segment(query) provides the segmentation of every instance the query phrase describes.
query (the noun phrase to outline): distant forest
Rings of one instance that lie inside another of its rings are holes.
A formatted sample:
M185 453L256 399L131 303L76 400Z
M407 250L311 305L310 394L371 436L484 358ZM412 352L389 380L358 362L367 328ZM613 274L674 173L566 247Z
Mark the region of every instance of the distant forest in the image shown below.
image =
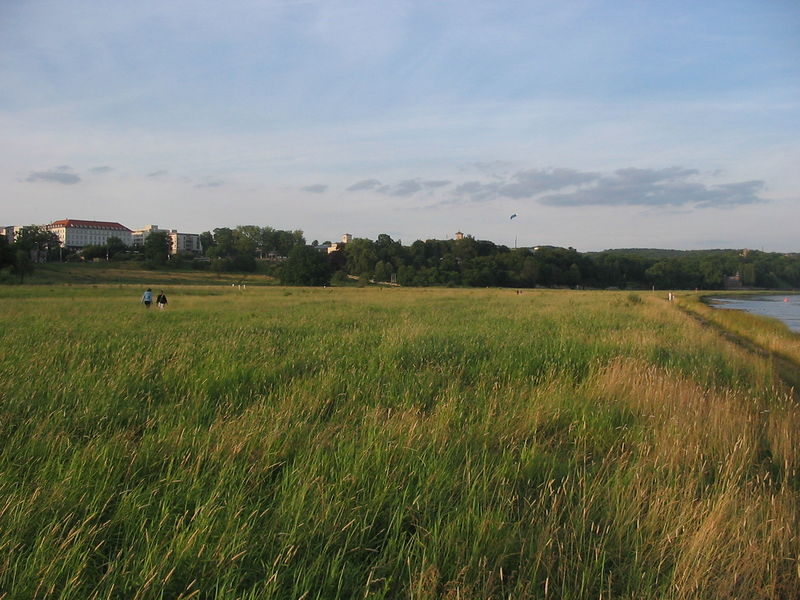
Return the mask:
M378 235L377 239L355 238L335 252L327 253L330 242L320 244L315 240L309 247L299 231L290 232L252 226L218 230L202 234L206 254L212 258L211 268L223 269L246 266L249 270L266 269L289 283L318 283L325 279L335 282L345 282L355 277L364 282L394 282L403 286L530 287L568 287L638 289L722 289L726 278L738 274L743 287L789 289L800 287L800 254L785 254L746 250L709 250L691 251L648 249L625 249L583 253L574 249L548 246L516 249L467 236L461 239L416 241L407 246L385 234ZM260 266L256 257L269 254L290 257L287 261ZM315 277L306 277L304 271L314 266ZM318 257L327 261L324 270ZM313 248L317 254L307 252Z
M259 272L277 277L284 283L306 285L352 282L392 282L404 286L513 287L517 288L546 287L642 289L723 289L726 285L726 277L737 276L743 288L800 289L800 255L733 249L687 251L655 249L621 249L582 253L574 249L548 246L515 249L467 236L461 239L416 241L407 246L385 234L379 235L376 240L353 238L348 244L306 243L302 232L249 225L232 228L220 228L201 234L204 256L169 255L169 242L152 233L142 249L130 249L112 237L107 245L87 247L79 253L71 253L59 247L54 235L36 227L27 228L13 245L0 237L0 278L9 281L33 271L34 263L43 260L141 260L156 268L182 268L209 269L221 272Z

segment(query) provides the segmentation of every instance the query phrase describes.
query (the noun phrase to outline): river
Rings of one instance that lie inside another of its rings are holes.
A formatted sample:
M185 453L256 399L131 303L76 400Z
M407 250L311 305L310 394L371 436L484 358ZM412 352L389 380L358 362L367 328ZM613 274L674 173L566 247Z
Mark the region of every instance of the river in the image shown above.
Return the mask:
M778 319L787 325L791 331L800 333L800 295L758 295L760 296L726 297L717 297L711 298L711 305L715 308L740 310L754 314Z

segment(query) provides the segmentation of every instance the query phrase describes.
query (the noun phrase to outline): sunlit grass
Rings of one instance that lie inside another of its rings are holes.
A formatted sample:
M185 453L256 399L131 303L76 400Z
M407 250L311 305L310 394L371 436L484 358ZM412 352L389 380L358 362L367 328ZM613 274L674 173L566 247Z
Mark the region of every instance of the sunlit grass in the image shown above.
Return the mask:
M138 287L16 288L2 297L0 426L0 598L125 598L792 598L797 589L800 413L766 362L729 343L650 294L482 290L173 288L167 312L141 307Z
M737 310L720 310L709 307L702 300L702 296L698 294L688 294L677 298L679 303L687 309L700 315L705 319L719 325L725 329L752 342L769 352L777 354L789 359L800 365L800 335L793 332L783 323L778 320L752 314Z
M77 262L39 264L25 282L43 285L70 285L79 284L83 285L126 284L149 285L229 285L233 284L268 285L275 283L275 278L256 273L216 273L205 265L203 269L179 268L171 268L171 262L162 268L148 268L145 263L133 261L127 262L112 262L100 261L87 263Z

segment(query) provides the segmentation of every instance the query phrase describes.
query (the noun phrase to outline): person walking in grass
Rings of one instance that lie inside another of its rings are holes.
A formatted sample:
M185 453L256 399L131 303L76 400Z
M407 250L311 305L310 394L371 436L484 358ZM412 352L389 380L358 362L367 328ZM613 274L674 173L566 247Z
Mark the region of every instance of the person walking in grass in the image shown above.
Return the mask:
M160 292L156 299L157 305L160 310L164 310L166 306L167 302L167 298L163 290L160 290Z
M142 297L141 302L142 303L144 304L147 309L149 309L152 302L152 292L151 288L147 288Z

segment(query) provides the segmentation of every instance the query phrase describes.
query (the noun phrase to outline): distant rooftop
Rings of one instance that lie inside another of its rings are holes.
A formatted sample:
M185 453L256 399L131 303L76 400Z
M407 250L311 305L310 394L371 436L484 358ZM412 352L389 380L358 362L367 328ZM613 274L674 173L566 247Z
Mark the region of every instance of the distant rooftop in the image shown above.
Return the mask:
M83 227L109 229L113 229L123 231L131 231L130 229L116 222L93 221L89 220L64 219L62 220L54 221L50 226L77 227Z

